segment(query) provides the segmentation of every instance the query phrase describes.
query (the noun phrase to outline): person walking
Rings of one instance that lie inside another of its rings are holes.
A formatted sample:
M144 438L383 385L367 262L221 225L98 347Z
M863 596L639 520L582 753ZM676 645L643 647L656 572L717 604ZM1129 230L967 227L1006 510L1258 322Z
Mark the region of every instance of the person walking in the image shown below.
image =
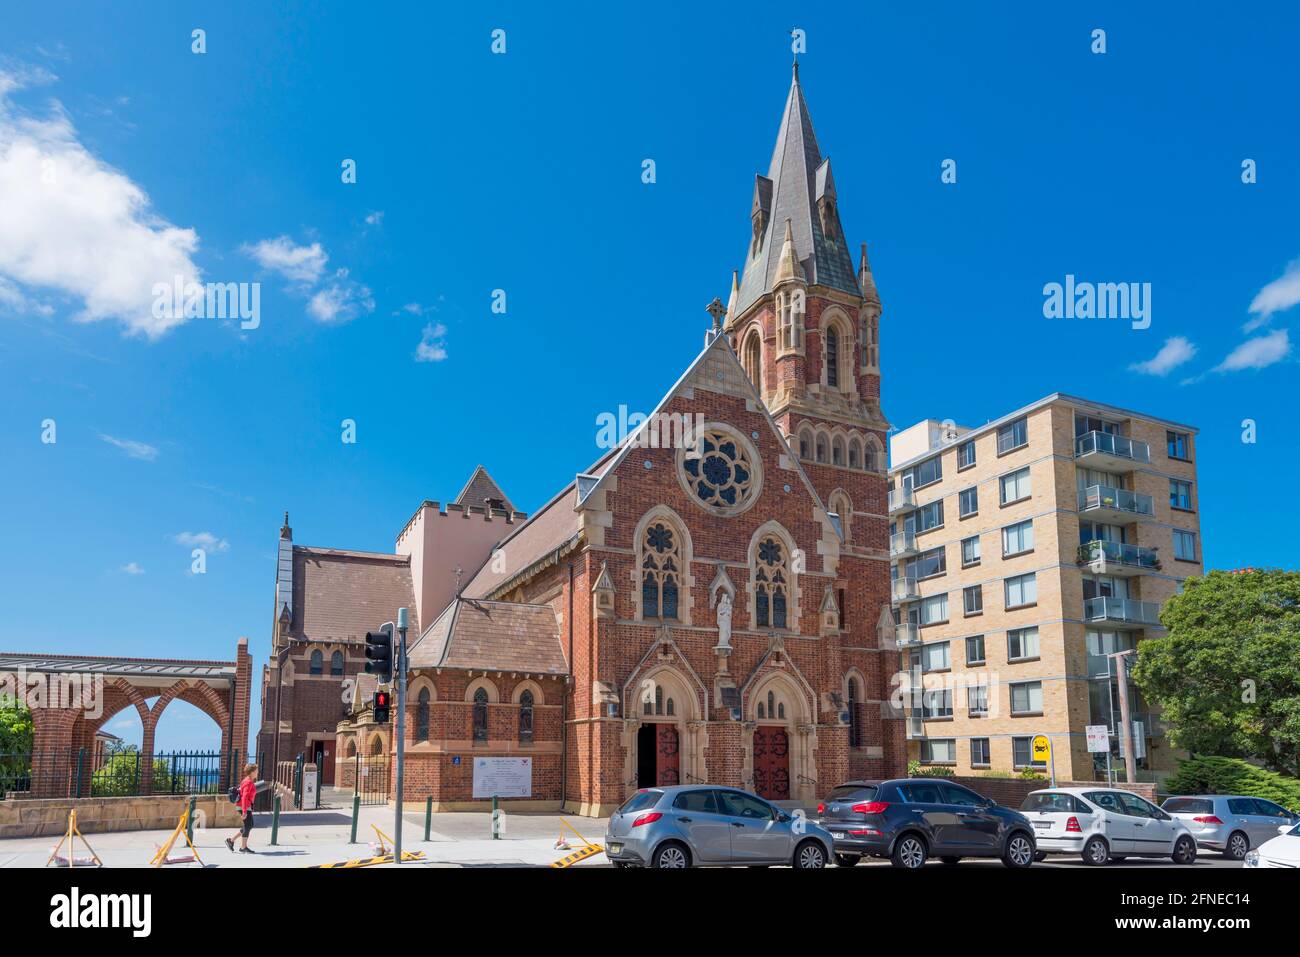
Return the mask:
M254 825L252 808L256 794L256 787L255 776L257 772L257 764L245 764L243 771L243 777L239 785L237 805L241 812L242 818L242 824L238 834L241 844L239 853L255 853L248 845L248 836ZM236 836L230 836L225 839L226 845L231 852L235 851L234 841Z

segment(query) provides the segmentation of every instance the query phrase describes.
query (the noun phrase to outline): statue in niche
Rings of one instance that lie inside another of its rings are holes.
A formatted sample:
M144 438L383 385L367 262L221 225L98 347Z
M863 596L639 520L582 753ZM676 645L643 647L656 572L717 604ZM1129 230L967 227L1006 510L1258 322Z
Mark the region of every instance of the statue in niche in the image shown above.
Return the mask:
M730 643L732 616L732 600L729 592L723 591L718 598L717 606L718 648L730 648Z

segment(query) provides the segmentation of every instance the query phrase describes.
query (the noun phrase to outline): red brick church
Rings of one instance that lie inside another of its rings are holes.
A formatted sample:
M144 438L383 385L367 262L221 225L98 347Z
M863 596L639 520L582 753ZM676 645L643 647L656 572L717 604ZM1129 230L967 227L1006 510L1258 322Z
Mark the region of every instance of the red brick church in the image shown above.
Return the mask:
M398 535L392 555L296 546L285 518L277 576L274 651L263 673L263 715L257 748L264 761L304 756L321 763L326 783L348 784L344 768L358 755L390 755L392 726L372 723L364 665L363 634L409 607L411 652L406 721L407 801L468 808L501 788L516 806L605 814L641 785L707 782L745 787L773 800L809 803L846 777L900 774L905 764L903 723L888 706L897 659L890 605L885 441L889 427L880 408L879 300L864 248L856 270L839 218L835 179L817 144L796 68L768 172L755 178L744 261L725 309L716 302L706 344L636 435L573 477L531 517L521 514L481 466L453 503L424 502ZM687 441L667 441L663 422L693 423Z

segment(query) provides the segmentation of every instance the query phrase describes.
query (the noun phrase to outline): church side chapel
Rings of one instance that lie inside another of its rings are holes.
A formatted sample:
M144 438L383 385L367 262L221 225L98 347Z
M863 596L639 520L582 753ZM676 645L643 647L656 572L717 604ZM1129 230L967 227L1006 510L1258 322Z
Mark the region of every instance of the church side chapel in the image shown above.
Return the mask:
M807 805L844 779L902 774L905 764L903 725L889 704L897 658L890 601L885 443L889 428L880 407L879 298L864 247L856 270L840 222L830 161L820 153L796 66L767 175L756 176L743 268L733 273L728 305L715 300L703 349L649 418L703 424L678 448L632 439L578 474L531 516L522 515L480 465L459 497L445 506L425 501L399 535L393 555L332 552L336 572L326 591L304 587L295 574L320 575L303 560L322 555L284 541L277 584L276 649L265 671L260 754L285 761L327 736L340 756L375 747L392 752L391 729L371 725L364 696L341 695L331 713L297 707L315 649L326 651L321 678L336 665L355 680L363 635L407 605L420 630L412 632L406 718L407 802L445 809L480 807L491 797L477 776L490 758L527 770L523 791L507 794L506 806L605 815L640 787L705 782L746 788L774 801ZM339 594L361 600L367 587L385 594L360 612ZM289 672L296 696L283 693Z

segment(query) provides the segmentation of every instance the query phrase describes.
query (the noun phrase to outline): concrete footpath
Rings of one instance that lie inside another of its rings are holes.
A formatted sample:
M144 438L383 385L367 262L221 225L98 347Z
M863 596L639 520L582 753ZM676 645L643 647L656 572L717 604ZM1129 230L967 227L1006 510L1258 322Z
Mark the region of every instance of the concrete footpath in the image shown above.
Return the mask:
M408 811L403 816L403 850L424 852L425 861L404 863L402 867L545 867L572 852L553 847L562 830L575 851L582 843L560 824L562 817L593 843L602 843L606 820L556 814L505 814L502 839L492 840L490 812L450 812L433 814L429 842L424 841L424 813ZM350 808L281 812L276 846L271 846L271 813L256 813L250 844L256 854L231 853L223 842L233 831L195 827L194 842L205 867L303 867L371 856L375 824L391 837L394 827L394 808L380 806L360 808L356 844L348 844L352 825ZM86 837L106 867L148 867L150 859L172 832L152 830L91 834ZM0 867L42 867L59 840L57 836L0 840ZM572 866L610 866L602 853ZM189 855L183 836L172 846L171 857ZM178 864L168 869L200 869L198 864ZM78 842L77 857L85 856L84 847Z

